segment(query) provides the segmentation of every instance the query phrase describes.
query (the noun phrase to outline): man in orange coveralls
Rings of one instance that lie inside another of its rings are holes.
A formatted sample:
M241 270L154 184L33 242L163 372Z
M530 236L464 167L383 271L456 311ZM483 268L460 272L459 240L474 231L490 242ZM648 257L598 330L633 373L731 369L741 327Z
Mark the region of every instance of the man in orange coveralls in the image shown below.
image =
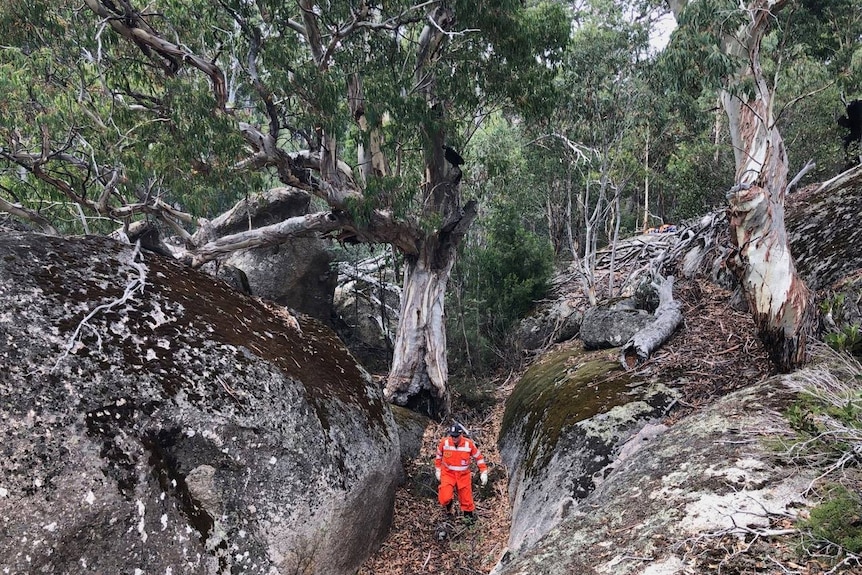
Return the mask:
M475 460L480 472L480 479L483 486L487 484L487 466L481 453L471 439L463 437L467 432L461 425L456 423L449 429L449 436L442 439L438 446L435 461L435 475L439 482L438 497L439 503L444 506L448 515L452 513L454 490L457 489L459 503L465 517L469 521L473 521L475 507L472 495L470 464L471 458Z

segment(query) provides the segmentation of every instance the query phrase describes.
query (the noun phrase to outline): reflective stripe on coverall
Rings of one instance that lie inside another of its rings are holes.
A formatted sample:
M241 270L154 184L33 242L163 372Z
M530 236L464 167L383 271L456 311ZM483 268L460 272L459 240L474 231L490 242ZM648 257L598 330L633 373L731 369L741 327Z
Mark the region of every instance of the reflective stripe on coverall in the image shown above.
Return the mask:
M446 506L453 500L454 492L456 488L461 511L470 512L474 511L475 507L472 495L470 464L470 458L475 460L480 472L487 472L487 466L482 455L473 441L465 437L461 437L460 442L457 446L451 437L446 437L439 443L435 460L435 467L441 470L441 478L438 493L438 500L441 505Z

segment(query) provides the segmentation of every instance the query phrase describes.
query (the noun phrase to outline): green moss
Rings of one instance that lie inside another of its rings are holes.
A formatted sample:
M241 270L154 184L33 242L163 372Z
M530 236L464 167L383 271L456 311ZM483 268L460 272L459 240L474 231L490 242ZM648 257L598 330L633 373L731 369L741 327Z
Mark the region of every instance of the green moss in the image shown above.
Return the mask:
M563 432L575 424L633 400L629 384L633 381L617 362L607 359L606 352L588 354L578 347L552 353L528 370L521 379L507 401L502 426L502 434L520 432L523 445L530 446L524 465L527 474L548 462Z
M825 500L820 504L812 509L807 520L800 522L800 527L808 530L821 543L823 540L838 544L849 552L859 554L862 550L862 500L859 496L840 485L835 485L829 491Z

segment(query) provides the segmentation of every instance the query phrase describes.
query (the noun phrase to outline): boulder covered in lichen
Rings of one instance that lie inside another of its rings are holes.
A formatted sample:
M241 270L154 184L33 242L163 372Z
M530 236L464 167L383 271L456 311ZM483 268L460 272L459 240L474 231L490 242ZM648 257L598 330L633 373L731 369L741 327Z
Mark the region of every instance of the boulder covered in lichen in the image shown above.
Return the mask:
M569 346L547 354L526 371L507 400L499 440L502 460L510 471L509 496L512 506L512 522L508 546L513 550L530 547L556 525L573 513L578 506L614 468L626 442L659 416L672 404L676 392L662 384L638 381L624 372L613 358L594 353L588 355L578 346ZM637 441L642 442L648 435L641 435Z
M605 481L531 548L507 553L491 574L496 575L642 574L673 575L711 572L738 550L751 548L747 569L738 569L736 563L727 564L727 573L755 573L764 569L763 557L777 550L768 546L770 537L796 532L792 529L782 530L780 522L796 516L796 511L808 505L804 495L819 472L791 464L781 458L780 444L767 442L765 435L790 437L791 427L781 414L795 399L783 380L793 375L774 378L742 389L675 423L625 460ZM792 553L792 543L785 548Z
M652 314L646 310L636 308L631 300L623 300L609 304L591 307L584 314L579 336L585 348L589 350L613 348L623 345L636 333L654 321Z
M299 317L233 290L217 280L163 258L102 238L63 239L10 231L0 237L0 571L14 573L353 573L386 533L393 513L394 488L400 470L398 432L378 387L329 330L310 318Z

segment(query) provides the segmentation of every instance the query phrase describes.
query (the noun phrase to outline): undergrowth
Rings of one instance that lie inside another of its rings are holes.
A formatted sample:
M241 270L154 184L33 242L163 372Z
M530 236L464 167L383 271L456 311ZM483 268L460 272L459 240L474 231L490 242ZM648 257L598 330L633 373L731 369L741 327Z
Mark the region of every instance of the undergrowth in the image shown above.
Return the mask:
M793 463L817 469L819 474L809 487L808 494L818 501L806 518L799 521L797 526L804 535L801 550L806 553L830 553L839 564L851 559L859 563L862 550L862 498L859 494L862 480L862 366L851 354L822 346L817 351L818 359L813 367L797 373L790 383L800 396L785 414L797 435L787 448L786 454Z

